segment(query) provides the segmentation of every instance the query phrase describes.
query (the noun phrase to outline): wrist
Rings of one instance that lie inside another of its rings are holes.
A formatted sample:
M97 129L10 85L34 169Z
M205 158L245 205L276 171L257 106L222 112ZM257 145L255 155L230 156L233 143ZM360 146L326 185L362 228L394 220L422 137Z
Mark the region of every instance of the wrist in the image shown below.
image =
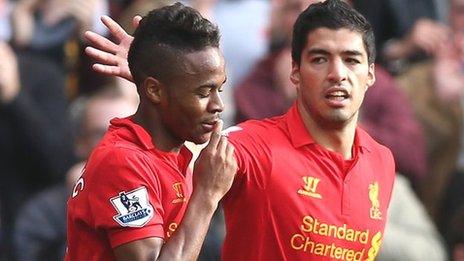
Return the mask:
M218 193L213 193L209 190L201 188L195 188L192 194L190 203L197 201L206 209L210 211L214 212L218 206L219 202L222 197L216 194Z

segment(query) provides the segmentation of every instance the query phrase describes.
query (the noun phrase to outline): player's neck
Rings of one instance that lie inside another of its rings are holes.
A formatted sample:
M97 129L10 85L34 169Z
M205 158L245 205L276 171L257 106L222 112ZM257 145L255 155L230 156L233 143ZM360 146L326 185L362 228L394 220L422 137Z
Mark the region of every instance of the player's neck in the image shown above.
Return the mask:
M301 116L304 124L307 130L310 134L316 143L329 150L341 154L343 158L347 160L352 158L352 150L354 142L355 133L357 121L357 115L343 126L335 128L332 126L324 126L316 122L309 114L305 109L300 107L299 110Z
M161 117L156 110L149 110L143 109L140 105L137 111L133 117L134 121L145 129L149 133L152 138L152 142L157 149L166 152L178 152L184 143L184 141L177 138L170 132L162 122Z

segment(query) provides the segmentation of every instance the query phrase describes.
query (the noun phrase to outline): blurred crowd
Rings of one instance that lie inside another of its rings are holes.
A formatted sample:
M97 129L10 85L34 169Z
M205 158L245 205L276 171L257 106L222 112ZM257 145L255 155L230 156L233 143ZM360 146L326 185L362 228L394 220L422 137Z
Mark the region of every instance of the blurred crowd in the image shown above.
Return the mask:
M83 52L87 44L82 35L87 30L107 35L106 29L100 21L101 15L108 15L116 20L129 32L133 32L132 17L137 14L143 15L153 8L175 2L168 0L0 0L0 260L62 260L66 245L66 200L91 151L105 132L111 118L128 116L135 112L138 102L135 87L127 81L97 74L91 70L92 61ZM374 28L377 50L376 83L367 93L360 117L361 125L380 142L390 147L396 160L397 176L383 246L377 260L464 260L464 136L464 0L353 0L348 2L368 18ZM292 26L299 13L315 0L188 0L182 2L195 8L219 26L222 34L221 46L226 60L228 79L223 92L226 108L222 116L227 127L248 119L259 119L282 114L291 106L296 96L296 90L289 79L291 68L291 42ZM220 210L214 219L199 260L219 260L221 244L225 231Z

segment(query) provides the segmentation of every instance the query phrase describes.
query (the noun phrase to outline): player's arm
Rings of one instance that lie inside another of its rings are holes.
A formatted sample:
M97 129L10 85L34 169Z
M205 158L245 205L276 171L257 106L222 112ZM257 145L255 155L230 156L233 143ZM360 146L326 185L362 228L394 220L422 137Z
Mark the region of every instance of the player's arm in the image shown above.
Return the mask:
M161 238L152 237L146 239L138 240L122 245L114 249L115 256L117 257L117 260L157 260L159 254L163 245L163 239Z
M151 238L135 241L118 247L114 249L115 254L118 260L196 260L200 251L212 217L217 207L220 200L231 187L237 167L233 154L234 150L233 146L228 142L226 137L219 135L222 128L222 123L220 120L216 125L208 145L204 148L195 164L194 171L193 192L186 211L181 223L171 238L163 245L163 240L160 238Z

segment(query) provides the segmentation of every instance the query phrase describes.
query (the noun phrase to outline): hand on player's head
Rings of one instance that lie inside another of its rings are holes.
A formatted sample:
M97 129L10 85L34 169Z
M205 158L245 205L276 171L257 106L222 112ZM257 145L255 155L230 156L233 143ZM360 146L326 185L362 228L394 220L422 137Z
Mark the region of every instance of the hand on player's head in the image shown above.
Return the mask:
M85 49L86 54L93 58L97 62L91 67L96 71L103 74L111 76L117 76L133 82L133 79L128 66L127 57L128 51L133 40L133 37L126 32L118 23L108 16L102 16L101 20L108 29L111 36L116 40L113 42L106 37L90 31L85 32L84 37L89 41L90 46ZM135 16L133 19L133 25L135 29L142 18L141 16Z

